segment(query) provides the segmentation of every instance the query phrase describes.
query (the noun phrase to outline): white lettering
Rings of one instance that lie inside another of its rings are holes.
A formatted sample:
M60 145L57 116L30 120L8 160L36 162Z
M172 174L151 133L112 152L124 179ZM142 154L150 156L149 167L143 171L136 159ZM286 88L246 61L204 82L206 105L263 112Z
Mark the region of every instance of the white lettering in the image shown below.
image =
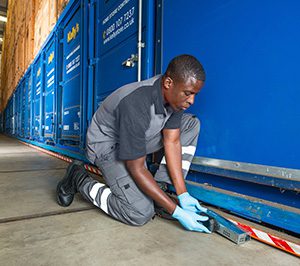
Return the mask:
M79 45L76 47L75 48L66 58L67 61L75 52L76 52L80 49L80 45Z
M121 4L110 13L102 22L103 26L104 25L119 12L124 6L130 2L130 0L124 0Z
M52 68L47 75L47 77L51 75L54 71L54 68Z
M66 67L66 72L67 74L71 72L79 66L80 66L80 55L78 55L78 56L68 63Z
M105 44L109 42L115 38L124 31L132 25L134 24L134 18L131 18L129 21L124 24L124 26L122 26L111 34L110 35L108 38L104 39L103 44Z

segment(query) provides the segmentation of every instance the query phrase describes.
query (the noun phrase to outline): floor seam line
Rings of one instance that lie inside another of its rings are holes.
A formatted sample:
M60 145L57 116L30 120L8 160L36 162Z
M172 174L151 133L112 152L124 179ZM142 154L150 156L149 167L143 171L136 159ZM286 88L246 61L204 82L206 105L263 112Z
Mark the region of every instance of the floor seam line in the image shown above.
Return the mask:
M67 214L81 212L90 210L94 209L93 205L92 207L85 207L71 210L59 211L55 211L38 214L27 215L16 217L4 218L0 219L0 225L9 223L16 222L41 218L52 216Z

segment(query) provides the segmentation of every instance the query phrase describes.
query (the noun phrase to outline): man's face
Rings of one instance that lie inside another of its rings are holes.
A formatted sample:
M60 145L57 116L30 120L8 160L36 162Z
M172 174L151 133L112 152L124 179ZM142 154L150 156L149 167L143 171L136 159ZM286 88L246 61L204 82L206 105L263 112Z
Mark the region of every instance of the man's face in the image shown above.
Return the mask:
M163 88L165 101L170 104L171 107L176 111L185 110L191 106L194 102L196 94L201 90L204 85L204 81L197 80L194 78L190 78L186 81L181 82L179 81L175 81L169 77L168 78L167 76L163 82Z

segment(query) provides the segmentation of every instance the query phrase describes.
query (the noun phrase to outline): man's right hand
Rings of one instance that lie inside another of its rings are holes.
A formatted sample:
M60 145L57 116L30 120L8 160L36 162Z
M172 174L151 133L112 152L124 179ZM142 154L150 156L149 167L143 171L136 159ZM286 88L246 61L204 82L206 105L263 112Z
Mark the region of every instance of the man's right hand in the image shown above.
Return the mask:
M187 229L187 230L200 232L211 233L201 222L206 221L209 219L207 216L202 216L190 211L186 210L184 210L178 206L176 206L175 210L172 215L172 217L176 219L181 223L183 227Z

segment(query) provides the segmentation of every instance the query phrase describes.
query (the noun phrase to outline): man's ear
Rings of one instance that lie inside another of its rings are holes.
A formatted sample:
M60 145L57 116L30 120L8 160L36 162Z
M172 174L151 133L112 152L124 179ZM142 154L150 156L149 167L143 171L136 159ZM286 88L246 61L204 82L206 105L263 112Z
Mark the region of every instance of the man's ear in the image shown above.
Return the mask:
M173 85L173 81L170 77L166 77L163 82L164 88L168 90Z

